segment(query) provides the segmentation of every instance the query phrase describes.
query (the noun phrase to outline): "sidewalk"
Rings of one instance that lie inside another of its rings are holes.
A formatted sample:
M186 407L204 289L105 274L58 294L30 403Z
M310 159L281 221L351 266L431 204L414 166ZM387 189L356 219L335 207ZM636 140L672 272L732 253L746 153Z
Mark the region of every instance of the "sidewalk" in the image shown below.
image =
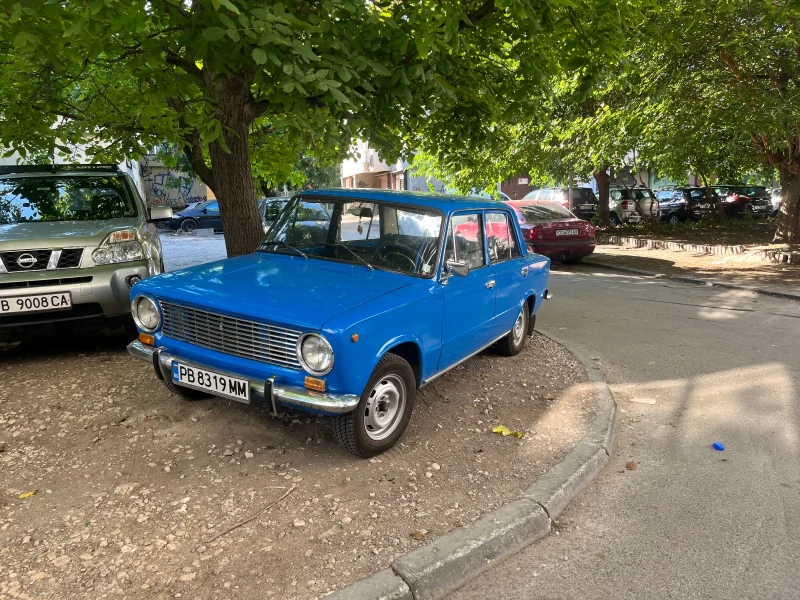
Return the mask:
M584 264L617 269L642 275L661 276L689 283L747 290L752 292L793 299L800 299L800 264L773 264L754 259L746 254L723 256L661 250L602 245L597 247L593 255L584 260Z

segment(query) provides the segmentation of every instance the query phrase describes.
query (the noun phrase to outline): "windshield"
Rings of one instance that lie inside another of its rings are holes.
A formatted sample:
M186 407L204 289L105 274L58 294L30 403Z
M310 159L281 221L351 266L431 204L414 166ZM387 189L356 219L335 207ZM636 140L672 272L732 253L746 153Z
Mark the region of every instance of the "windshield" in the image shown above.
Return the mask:
M307 202L296 195L281 211L259 250L287 254L301 255L305 257L359 264L366 268L396 271L427 277L433 277L438 258L440 233L442 226L442 215L432 210L419 207L409 207L379 202L361 202L345 199L337 199L320 203Z
M137 217L136 205L128 192L122 177L105 177L67 176L58 177L0 178L0 224L12 224L28 222L53 221L73 221L104 220Z
M575 218L573 214L568 210L556 204L550 205L535 205L518 207L518 209L525 219L526 224L530 224L545 221L551 221L569 219Z
M624 189L612 189L610 192L610 198L615 201L632 199L639 200L648 197L646 190L635 188L630 190Z

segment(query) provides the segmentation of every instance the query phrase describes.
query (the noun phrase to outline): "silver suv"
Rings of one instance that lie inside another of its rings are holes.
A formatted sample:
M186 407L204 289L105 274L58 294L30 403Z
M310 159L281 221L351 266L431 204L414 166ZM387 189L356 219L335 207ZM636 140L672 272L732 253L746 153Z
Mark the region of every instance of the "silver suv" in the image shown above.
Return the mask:
M163 272L163 263L159 234L153 222L170 219L173 211L166 207L154 207L149 214L131 178L113 165L60 165L32 166L0 166L0 338L15 337L20 333L44 324L85 323L92 320L105 322L115 326L131 324L129 296L130 289L138 280Z

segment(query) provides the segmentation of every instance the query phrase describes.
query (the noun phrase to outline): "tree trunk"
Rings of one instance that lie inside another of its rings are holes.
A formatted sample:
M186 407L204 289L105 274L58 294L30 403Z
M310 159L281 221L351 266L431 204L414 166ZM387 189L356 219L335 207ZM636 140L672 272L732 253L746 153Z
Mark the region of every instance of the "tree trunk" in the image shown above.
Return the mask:
M603 167L593 173L594 178L598 186L598 197L599 203L598 207L599 213L599 225L602 227L608 227L610 223L610 212L609 208L610 192L610 177L607 167Z
M216 101L215 117L222 123L224 144L218 139L208 144L215 186L213 190L219 201L228 257L252 253L260 245L264 236L263 225L256 201L254 180L252 176L249 152L249 126L253 119L249 86L246 79L237 73L214 82L213 95Z
M779 177L781 186L782 204L778 216L778 225L773 242L778 243L800 244L800 164L788 164L784 162L779 165Z

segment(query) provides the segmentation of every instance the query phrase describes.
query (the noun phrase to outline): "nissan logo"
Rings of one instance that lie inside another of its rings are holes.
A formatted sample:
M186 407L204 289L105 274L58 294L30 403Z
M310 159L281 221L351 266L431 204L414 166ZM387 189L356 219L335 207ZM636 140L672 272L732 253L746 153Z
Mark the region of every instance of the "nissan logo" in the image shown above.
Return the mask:
M32 255L28 253L20 255L17 259L17 264L22 268L27 269L33 267L37 263L37 259Z

